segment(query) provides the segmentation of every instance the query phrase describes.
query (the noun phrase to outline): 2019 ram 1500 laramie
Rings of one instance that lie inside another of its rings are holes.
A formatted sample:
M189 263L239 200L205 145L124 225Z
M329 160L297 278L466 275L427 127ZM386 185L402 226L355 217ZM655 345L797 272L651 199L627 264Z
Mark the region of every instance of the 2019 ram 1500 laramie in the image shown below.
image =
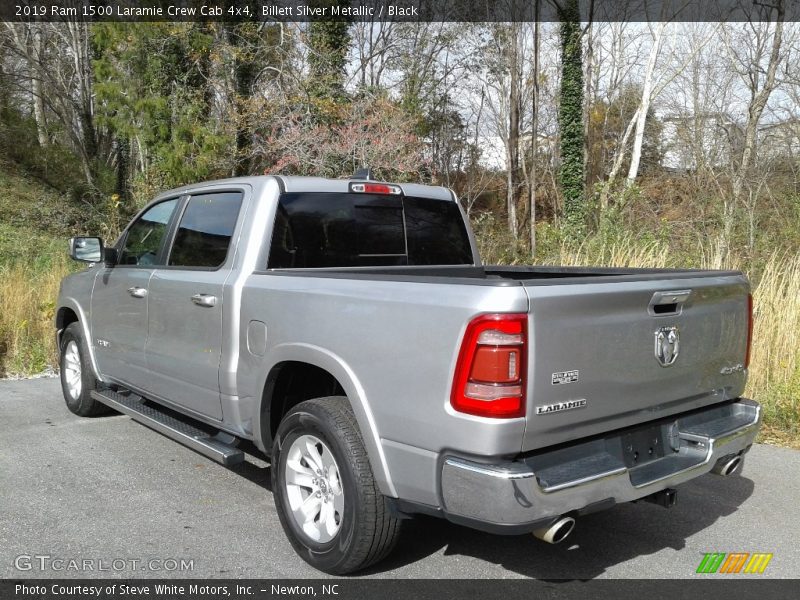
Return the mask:
M378 561L392 549L402 520L420 512L496 533L531 533L551 543L566 538L577 515L644 498L671 506L676 485L710 471L726 476L738 471L760 425L760 405L743 397L752 329L752 306L747 279L736 271L482 266L473 235L452 191L436 186L262 175L187 186L161 194L135 217L112 248L95 237L72 238L70 255L91 265L62 281L56 316L63 392L70 411L85 417L114 408L226 465L244 460L238 441L250 440L271 459L272 488L282 526L297 552L314 567L332 573L349 573Z

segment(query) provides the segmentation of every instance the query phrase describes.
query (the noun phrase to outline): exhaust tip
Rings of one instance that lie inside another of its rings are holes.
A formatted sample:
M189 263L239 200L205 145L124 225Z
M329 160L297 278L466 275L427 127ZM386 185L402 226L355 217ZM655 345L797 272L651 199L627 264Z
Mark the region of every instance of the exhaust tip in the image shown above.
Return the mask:
M743 459L739 454L730 458L724 458L717 462L713 470L714 473L725 477L733 475L739 471L740 471L743 463Z
M574 529L575 523L575 519L571 517L559 517L545 527L533 531L533 535L537 538L548 543L553 544L559 543L568 537Z

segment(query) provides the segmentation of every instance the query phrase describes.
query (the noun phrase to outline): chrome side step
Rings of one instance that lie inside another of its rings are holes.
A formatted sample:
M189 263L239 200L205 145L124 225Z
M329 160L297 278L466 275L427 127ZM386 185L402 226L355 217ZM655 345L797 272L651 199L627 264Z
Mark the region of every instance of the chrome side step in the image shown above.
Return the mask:
M230 443L236 439L222 432L216 437L191 424L159 410L155 407L147 404L140 396L134 394L126 395L120 394L110 390L91 391L92 398L118 411L126 414L136 421L172 439L225 466L235 465L244 461L244 453Z

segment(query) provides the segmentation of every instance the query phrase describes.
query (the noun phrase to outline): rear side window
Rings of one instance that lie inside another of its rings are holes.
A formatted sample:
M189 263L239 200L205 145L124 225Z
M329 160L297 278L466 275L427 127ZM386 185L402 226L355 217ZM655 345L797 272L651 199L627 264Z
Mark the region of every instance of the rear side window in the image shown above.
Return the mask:
M349 193L285 193L280 197L270 251L268 268L315 268L330 267L474 264L468 235L459 209L455 202L421 198Z
M124 245L120 253L119 264L126 265L148 266L157 264L161 246L167 231L167 226L178 203L178 199L170 199L154 205L145 211L130 227L125 237Z
M405 202L405 221L409 256L415 260L408 264L426 265L446 265L473 264L472 251L462 215L456 203L423 198L411 199Z
M190 198L180 221L170 255L168 265L173 266L216 268L225 262L241 206L243 194L239 192L224 192L197 195Z

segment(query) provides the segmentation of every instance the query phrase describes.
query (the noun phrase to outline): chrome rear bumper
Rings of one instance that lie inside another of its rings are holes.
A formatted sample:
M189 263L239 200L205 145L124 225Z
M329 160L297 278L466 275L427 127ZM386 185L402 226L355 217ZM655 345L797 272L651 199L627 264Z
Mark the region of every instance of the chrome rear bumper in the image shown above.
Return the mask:
M743 453L752 445L760 426L761 418L760 404L752 400L741 398L736 401L714 406L603 437L584 441L508 462L487 464L461 457L447 456L442 464L441 493L444 513L452 520L495 531L521 532L546 520L574 511L591 512L593 507L606 507L618 503L636 500L710 472L720 459ZM633 447L641 447L644 456L640 456Z

